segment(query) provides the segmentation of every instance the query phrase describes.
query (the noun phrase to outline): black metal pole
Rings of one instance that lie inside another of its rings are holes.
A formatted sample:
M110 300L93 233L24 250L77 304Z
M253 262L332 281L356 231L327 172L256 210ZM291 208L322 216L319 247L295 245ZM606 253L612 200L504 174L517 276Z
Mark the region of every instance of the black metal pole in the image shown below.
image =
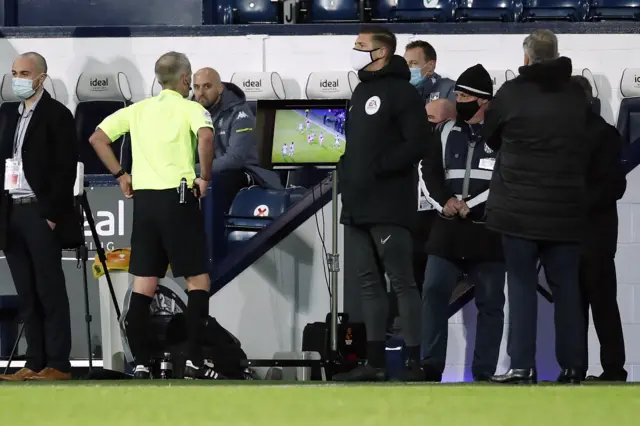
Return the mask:
M80 259L83 278L85 312L85 316L87 336L89 371L91 374L93 367L93 359L91 339L91 326L92 318L90 310L88 287L87 269L86 265L88 260L88 249L83 239L82 245L77 250L77 257L79 261Z
M96 248L96 251L104 272L118 321L120 321L121 313L117 300L106 262L106 254L104 249L101 244L95 225L88 199L85 191L82 196L82 207L85 213Z

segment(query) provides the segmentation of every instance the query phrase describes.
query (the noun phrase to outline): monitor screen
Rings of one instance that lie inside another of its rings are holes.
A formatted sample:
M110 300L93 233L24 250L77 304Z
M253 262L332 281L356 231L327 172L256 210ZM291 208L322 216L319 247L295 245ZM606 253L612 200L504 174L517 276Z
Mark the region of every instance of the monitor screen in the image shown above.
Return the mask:
M271 159L273 167L280 165L325 164L334 164L338 162L345 149L345 142L344 129L346 112L344 108L337 109L282 109L276 111Z
M268 169L292 169L309 166L320 168L334 168L345 151L345 131L349 101L344 99L325 100L260 100L257 105L256 124L260 165Z

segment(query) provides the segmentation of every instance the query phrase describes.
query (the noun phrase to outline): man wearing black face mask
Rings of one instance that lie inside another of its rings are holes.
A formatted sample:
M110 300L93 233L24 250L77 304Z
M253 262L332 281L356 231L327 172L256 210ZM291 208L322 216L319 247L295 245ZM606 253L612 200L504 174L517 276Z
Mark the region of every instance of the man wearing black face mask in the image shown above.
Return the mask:
M484 120L484 112L493 94L492 79L483 66L478 64L462 73L455 84L457 118L446 122L440 129L441 143L433 143L423 162L426 188L435 202L439 215L432 227L425 251L429 254L423 287L422 326L422 341L424 381L440 381L445 367L449 310L448 303L461 274L466 272L468 281L475 286L475 297L478 310L476 341L472 367L474 381L486 381L495 373L503 331L505 298L504 294L505 270L500 235L487 229L484 224L484 210L496 155L478 135Z
M412 371L419 372L419 323L420 307L419 296L413 276L412 257L412 231L416 217L417 165L433 137L421 97L410 83L410 73L406 62L402 57L395 55L396 41L394 34L382 27L373 26L361 30L352 52L352 67L358 71L361 82L354 91L346 123L347 146L338 166L338 174L343 206L341 220L353 247L352 262L357 270L361 288L363 315L367 331L368 347L368 363L350 372L333 377L339 381L374 381L385 380L385 344L388 303L383 279L379 271L384 268L397 295L403 335Z

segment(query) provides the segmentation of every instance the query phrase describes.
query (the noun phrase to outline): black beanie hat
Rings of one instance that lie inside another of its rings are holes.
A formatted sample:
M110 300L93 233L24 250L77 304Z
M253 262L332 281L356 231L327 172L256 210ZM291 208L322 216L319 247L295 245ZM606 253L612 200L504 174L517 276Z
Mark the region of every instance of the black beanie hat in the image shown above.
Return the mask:
M462 73L455 84L455 91L462 92L472 96L489 100L493 98L493 82L491 77L485 68L480 63L469 68Z

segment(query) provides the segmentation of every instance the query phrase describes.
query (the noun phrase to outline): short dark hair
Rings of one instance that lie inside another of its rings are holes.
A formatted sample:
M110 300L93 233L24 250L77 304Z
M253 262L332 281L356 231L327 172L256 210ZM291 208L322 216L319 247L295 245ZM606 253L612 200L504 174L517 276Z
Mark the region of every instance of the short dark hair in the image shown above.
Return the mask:
M417 48L422 49L424 56L426 61L433 61L437 60L437 55L435 50L431 44L425 41L420 40L416 40L411 42L406 45L405 50L413 49Z
M379 43L389 51L389 56L394 55L396 51L397 43L395 34L385 27L377 25L362 26L358 34L368 34L372 35L373 41Z
M588 100L591 101L593 95L592 90L593 90L590 82L588 79L581 75L573 75L575 76L571 76L571 81L574 83L579 85L583 90Z

